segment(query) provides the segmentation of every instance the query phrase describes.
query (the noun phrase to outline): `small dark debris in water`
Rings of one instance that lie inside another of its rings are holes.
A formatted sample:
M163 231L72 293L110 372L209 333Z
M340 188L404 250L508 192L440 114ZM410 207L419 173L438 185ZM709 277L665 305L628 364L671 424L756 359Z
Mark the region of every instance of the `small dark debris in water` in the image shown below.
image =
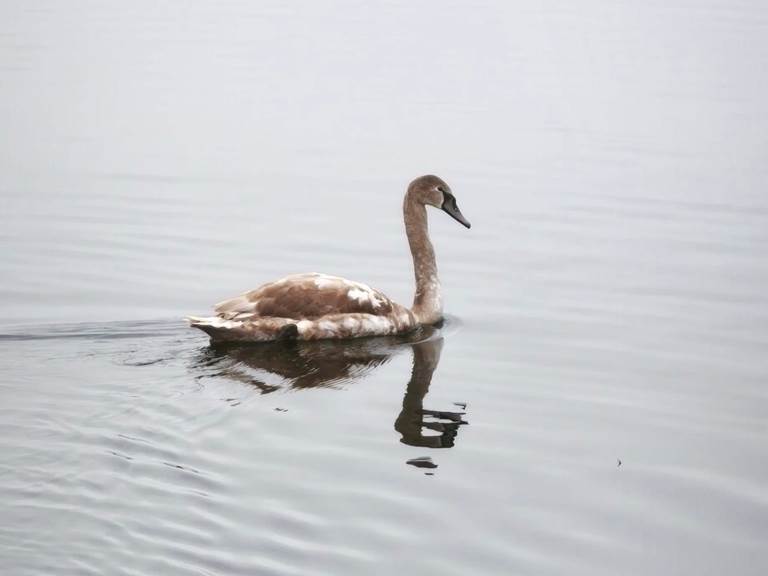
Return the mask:
M282 408L277 407L273 410L280 412L286 412L289 410Z
M622 461L621 460L617 458L617 467L620 467L622 465Z
M134 458L130 456L114 451L110 450L108 452L115 456L122 458L129 461L133 460Z
M194 468L173 463L164 461L163 460L162 464L167 466L173 468L196 474L200 474L200 471Z
M453 406L454 405L461 408L462 410L466 410L467 404L466 402L453 402Z
M433 469L439 466L432 461L432 458L428 456L407 460L406 464L421 468Z
M425 472L424 474L428 476L434 476L434 472Z

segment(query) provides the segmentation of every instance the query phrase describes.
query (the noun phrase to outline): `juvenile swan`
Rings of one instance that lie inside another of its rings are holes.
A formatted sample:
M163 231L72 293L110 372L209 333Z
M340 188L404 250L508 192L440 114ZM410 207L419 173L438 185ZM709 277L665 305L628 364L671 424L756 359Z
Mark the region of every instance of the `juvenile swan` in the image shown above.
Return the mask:
M234 341L249 341L341 339L409 333L422 325L434 324L442 319L442 302L434 250L429 238L426 205L440 208L467 228L471 226L461 213L450 187L436 175L426 175L416 179L408 186L403 205L405 228L413 260L416 288L413 304L410 309L392 301L381 292L363 284L338 277L315 273L291 275L215 305L216 316L207 317L188 316L190 325L207 333L213 342Z

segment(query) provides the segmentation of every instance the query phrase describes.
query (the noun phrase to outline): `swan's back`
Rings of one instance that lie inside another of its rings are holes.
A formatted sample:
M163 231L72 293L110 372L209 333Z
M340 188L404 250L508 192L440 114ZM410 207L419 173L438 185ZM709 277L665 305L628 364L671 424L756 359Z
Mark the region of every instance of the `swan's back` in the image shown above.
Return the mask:
M298 319L314 319L335 313L362 313L383 316L391 313L395 305L386 295L364 284L338 277L315 273L292 275L264 285L231 299L218 303L215 307L215 312L224 319L252 319L256 317L276 317Z

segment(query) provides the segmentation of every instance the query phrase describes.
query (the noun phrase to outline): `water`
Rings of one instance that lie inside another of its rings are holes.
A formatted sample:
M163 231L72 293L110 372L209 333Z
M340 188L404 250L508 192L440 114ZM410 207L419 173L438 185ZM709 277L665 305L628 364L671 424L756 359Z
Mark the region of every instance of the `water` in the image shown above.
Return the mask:
M764 574L768 566L768 456L766 452L768 351L768 124L763 113L768 96L768 11L762 2L679 1L668 3L601 2L355 3L144 2L63 4L39 1L0 4L0 511L0 559L4 574L390 574ZM407 180L429 171L447 179L473 228L469 232L438 211L430 215L449 317L444 327L409 338L261 348L210 348L203 334L185 328L181 316L205 313L212 303L290 272L321 271L365 281L405 304L411 302L412 278L399 207Z

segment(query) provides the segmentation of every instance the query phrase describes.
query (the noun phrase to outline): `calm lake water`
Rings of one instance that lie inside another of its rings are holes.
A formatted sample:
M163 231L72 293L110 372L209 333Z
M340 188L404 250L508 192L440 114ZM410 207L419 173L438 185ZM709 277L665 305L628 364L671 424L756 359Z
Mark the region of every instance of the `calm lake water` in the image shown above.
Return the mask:
M0 2L0 563L3 575L158 574L169 575L551 574L766 574L768 561L768 4L757 0L443 2L105 2ZM291 272L320 271L367 282L407 305L412 299L412 271L400 215L407 181L429 171L447 179L473 228L467 231L438 210L430 213L448 315L444 328L406 339L215 349L180 319L187 314L205 314L215 302Z

